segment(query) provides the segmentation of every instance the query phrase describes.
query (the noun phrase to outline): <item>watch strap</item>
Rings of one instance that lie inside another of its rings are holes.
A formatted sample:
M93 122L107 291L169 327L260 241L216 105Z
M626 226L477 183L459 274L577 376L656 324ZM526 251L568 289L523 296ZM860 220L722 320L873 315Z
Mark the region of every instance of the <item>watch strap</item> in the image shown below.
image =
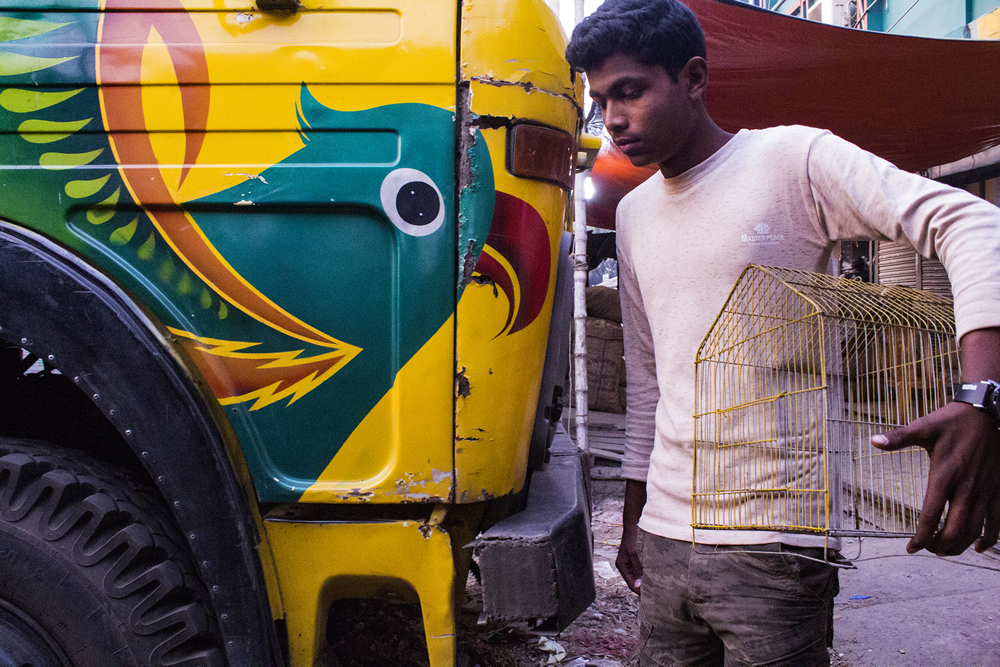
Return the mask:
M962 383L956 391L954 400L960 402L968 403L980 409L986 409L991 407L995 404L996 400L995 392L999 386L997 382L990 380L973 383Z

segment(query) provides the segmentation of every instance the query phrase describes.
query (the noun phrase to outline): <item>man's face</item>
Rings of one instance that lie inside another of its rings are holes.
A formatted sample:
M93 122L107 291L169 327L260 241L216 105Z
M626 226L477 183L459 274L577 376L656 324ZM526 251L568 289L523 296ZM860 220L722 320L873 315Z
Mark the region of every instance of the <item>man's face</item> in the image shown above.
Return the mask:
M664 67L657 65L646 65L624 54L615 53L598 66L586 71L592 97L601 109L604 125L615 143L635 166L668 163L683 159L685 149L691 141L696 109L688 68L681 70L677 84L671 80Z

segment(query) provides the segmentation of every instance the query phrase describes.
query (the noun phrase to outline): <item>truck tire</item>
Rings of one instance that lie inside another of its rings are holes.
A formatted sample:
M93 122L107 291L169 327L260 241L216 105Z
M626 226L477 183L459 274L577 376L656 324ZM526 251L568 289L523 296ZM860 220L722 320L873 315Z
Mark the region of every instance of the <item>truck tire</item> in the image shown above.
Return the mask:
M120 472L76 451L59 449L34 441L0 439L0 665L71 665L75 667L109 667L113 665L224 665L224 659L205 591L195 574L183 541L164 508L143 487Z

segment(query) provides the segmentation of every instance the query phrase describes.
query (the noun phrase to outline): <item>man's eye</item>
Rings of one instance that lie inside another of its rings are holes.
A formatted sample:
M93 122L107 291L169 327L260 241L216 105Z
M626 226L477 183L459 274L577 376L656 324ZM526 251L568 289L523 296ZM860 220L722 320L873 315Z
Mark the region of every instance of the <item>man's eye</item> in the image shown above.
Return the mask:
M641 97L643 90L629 90L625 91L622 95L624 99L632 100L637 99Z

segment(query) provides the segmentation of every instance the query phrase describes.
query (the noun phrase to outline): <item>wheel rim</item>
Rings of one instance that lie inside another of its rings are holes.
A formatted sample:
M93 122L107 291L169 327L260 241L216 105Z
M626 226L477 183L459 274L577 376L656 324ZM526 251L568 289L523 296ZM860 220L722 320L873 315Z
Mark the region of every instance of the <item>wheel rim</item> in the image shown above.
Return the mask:
M49 665L56 665L69 667L71 663L49 633L22 610L8 601L0 598L0 664L18 667L41 667Z

